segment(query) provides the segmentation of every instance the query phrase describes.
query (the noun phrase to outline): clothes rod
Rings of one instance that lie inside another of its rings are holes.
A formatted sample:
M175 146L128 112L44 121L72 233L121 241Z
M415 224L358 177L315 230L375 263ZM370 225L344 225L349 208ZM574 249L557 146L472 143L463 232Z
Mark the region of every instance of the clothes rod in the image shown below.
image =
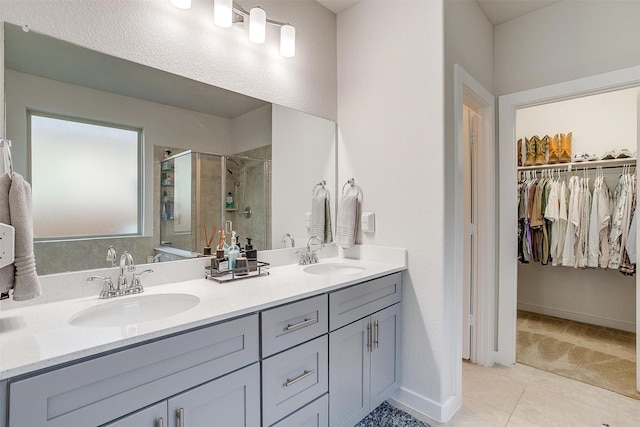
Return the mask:
M637 158L626 158L622 159L603 160L595 161L578 162L568 163L547 164L536 166L517 167L517 171L531 171L555 169L564 169L565 171L569 171L587 169L595 169L598 167L602 167L603 169L610 168L619 168L625 166L636 166Z

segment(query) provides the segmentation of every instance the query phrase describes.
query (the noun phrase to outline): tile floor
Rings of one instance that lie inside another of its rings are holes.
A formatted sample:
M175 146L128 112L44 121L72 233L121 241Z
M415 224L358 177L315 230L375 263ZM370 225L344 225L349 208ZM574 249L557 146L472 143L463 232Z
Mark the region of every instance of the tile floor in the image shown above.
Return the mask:
M398 407L433 426L453 426L496 427L501 426L516 427L587 426L600 427L604 424L614 427L640 427L640 401L602 389L526 366L518 364L511 368L497 366L490 368L463 362L463 404L448 424L438 423L397 403Z

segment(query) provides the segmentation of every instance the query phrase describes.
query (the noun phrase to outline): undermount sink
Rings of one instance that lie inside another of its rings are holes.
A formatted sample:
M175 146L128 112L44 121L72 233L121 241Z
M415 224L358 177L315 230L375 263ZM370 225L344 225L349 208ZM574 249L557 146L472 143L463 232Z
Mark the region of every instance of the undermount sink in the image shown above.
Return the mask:
M330 276L345 275L357 273L364 271L365 269L361 267L343 263L319 263L321 264L316 264L305 267L303 271L310 274Z
M199 297L188 294L177 294L160 294L142 295L131 297L123 297L82 310L74 314L67 320L71 326L94 328L120 326L142 323L178 314L195 307L200 301Z

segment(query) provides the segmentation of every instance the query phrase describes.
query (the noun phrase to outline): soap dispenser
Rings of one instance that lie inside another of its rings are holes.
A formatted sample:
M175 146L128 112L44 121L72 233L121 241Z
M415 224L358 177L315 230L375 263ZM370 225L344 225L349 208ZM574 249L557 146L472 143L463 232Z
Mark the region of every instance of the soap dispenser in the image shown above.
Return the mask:
M236 260L238 257L240 253L240 249L238 245L237 244L236 235L235 231L232 231L231 245L230 245L228 253L229 266L230 270L235 268Z
M249 270L251 271L255 271L257 266L257 250L253 248L252 242L253 238L247 238L247 244L245 247L246 257L248 261Z

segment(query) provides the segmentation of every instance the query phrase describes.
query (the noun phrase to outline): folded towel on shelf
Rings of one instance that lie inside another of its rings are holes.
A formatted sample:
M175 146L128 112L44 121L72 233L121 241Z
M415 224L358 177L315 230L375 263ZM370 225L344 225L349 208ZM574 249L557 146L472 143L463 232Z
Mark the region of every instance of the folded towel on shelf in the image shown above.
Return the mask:
M6 224L11 225L11 221L9 205L9 193L11 185L11 179L10 174L6 173L0 176L0 222ZM7 294L13 286L15 275L15 269L14 264L10 264L0 269L0 294Z
M358 210L358 200L357 195L346 195L341 197L339 207L336 228L336 241L339 246L346 249L351 248L355 243L356 237Z
M11 224L15 229L15 281L13 289L13 300L20 301L31 299L39 296L41 292L35 264L35 259L33 251L33 232L31 186L19 173L13 173L11 187L9 191L9 206L11 217Z

